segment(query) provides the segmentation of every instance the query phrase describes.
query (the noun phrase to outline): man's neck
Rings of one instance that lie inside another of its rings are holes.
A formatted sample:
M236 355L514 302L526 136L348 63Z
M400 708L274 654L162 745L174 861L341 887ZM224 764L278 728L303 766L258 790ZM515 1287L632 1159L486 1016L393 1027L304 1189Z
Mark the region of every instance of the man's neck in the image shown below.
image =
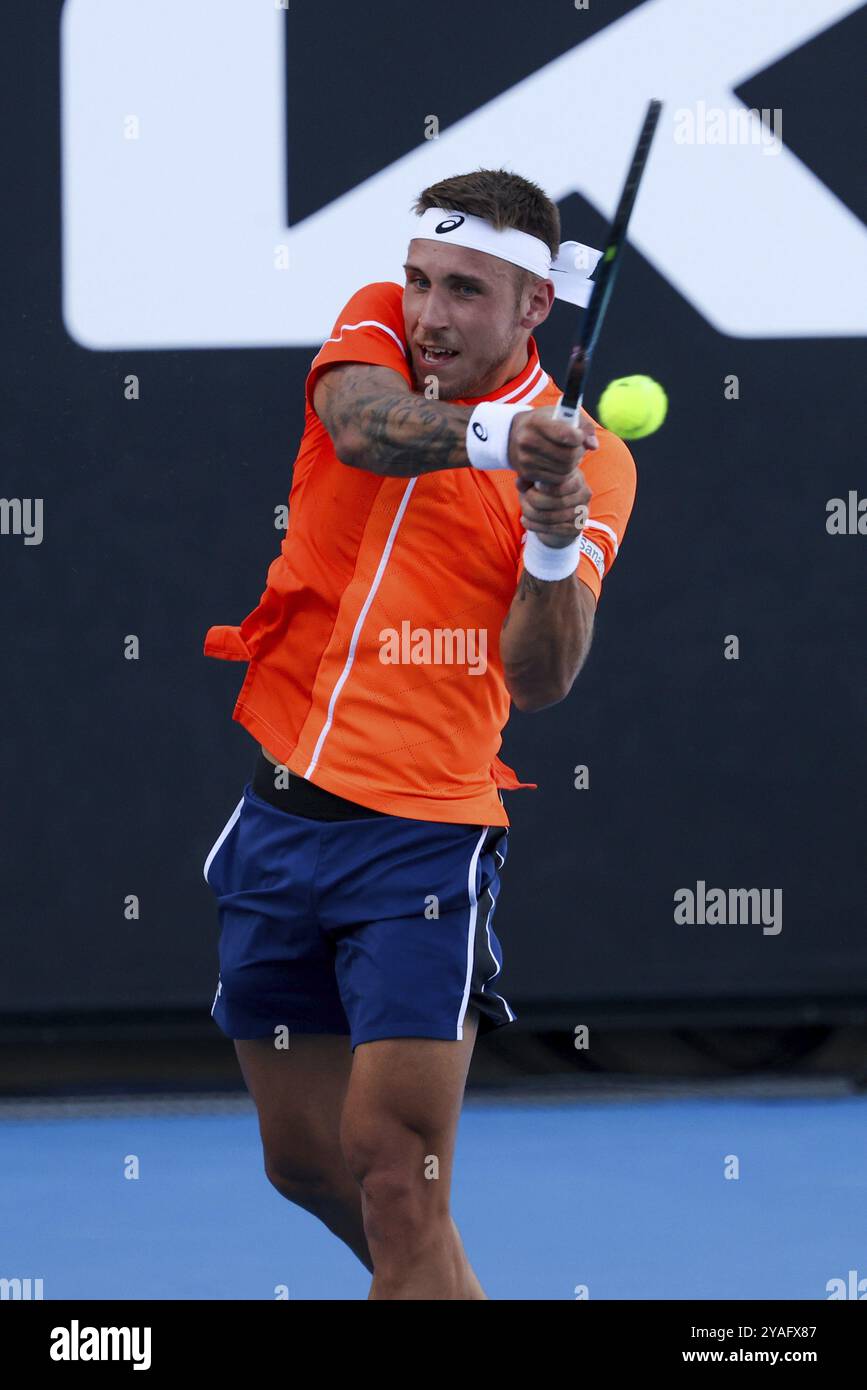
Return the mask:
M487 383L481 391L475 391L468 399L483 399L511 382L525 371L531 357L528 338L497 372L492 382Z

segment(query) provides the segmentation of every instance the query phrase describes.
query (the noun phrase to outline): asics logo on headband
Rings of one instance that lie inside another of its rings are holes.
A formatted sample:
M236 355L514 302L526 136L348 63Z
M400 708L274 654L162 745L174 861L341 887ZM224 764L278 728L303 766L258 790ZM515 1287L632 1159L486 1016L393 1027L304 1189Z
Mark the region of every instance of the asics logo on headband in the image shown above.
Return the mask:
M444 234L455 230L462 225L465 220L464 216L457 214L437 224L435 230L437 234Z
M433 207L409 219L406 239L435 241L448 234L452 245L473 249L519 266L543 278L547 277L554 261L559 274L555 292L558 298L586 307L592 290L588 272L594 268L603 253L573 241L562 242L556 256L552 258L551 247L541 238L513 227L497 228L484 218L469 213L464 214Z

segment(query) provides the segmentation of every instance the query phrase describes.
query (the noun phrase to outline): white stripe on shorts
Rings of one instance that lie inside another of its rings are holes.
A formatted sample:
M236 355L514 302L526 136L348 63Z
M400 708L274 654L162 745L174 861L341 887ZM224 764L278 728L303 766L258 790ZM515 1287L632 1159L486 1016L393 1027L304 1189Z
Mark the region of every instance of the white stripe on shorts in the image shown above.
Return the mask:
M491 903L488 913L485 927L487 938L488 950L495 967L493 972L482 985L482 993L488 993L503 1004L510 1022L515 1021L516 1017L504 997L486 988L490 983L500 972L501 967L493 951L490 933L490 922L496 901L490 887L487 891ZM504 862L504 858L500 857L498 850L494 852L500 860L499 868Z
M473 963L475 930L477 917L478 903L476 889L476 871L480 852L490 827L485 827L477 843L471 859L468 875L468 892L470 908L469 915L467 945L467 970L464 991L457 1022L456 1040L463 1040L463 1024L470 994Z
M239 818L244 801L242 797L211 850L205 862L203 870L205 882L208 883L208 872L215 857L225 840Z

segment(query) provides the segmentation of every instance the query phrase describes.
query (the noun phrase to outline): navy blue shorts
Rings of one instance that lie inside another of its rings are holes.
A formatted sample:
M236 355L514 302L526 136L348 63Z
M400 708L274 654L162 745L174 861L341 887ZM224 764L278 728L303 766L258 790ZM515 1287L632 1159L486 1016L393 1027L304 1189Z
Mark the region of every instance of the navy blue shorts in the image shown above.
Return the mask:
M350 1034L351 1045L402 1036L460 1040L468 1006L479 1010L479 1034L512 1022L516 1016L496 988L503 955L492 924L508 833L505 827L478 828L388 816L325 822L291 814L263 800L248 787L205 863L205 878L218 900L220 976L211 1016L233 1040L275 1036L275 1031Z

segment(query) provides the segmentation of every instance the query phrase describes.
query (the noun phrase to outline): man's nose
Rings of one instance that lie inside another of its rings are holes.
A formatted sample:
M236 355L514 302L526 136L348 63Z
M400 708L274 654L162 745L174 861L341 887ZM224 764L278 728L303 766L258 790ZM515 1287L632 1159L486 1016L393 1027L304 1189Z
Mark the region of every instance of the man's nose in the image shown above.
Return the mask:
M439 290L432 289L424 295L419 316L419 326L425 329L434 330L440 330L448 328L447 296Z

